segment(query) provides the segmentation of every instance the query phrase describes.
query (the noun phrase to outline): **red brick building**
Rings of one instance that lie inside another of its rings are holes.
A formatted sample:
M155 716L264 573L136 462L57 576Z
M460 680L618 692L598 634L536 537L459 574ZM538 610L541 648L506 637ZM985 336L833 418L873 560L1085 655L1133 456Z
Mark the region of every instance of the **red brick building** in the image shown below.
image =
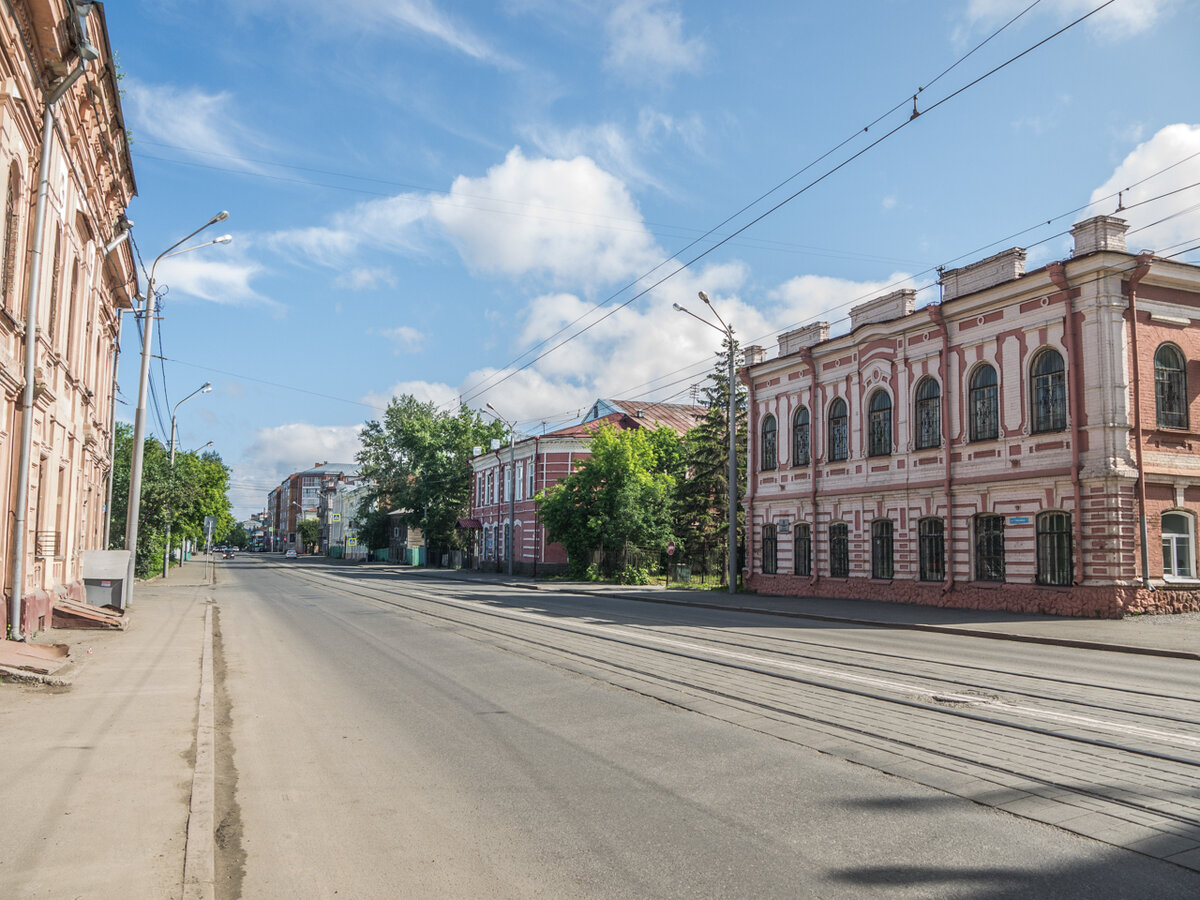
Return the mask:
M743 376L750 390L750 468L745 503L750 534L745 570L753 588L772 593L842 596L959 607L1111 617L1134 611L1163 612L1200 608L1197 551L1200 474L1200 267L1126 250L1123 220L1099 216L1075 226L1073 257L1026 273L1023 250L1014 249L942 275L943 301L916 310L913 291L898 291L852 309L850 333L831 338L824 322L779 336L779 353L768 361L760 348L749 348Z
M670 427L682 434L698 423L706 411L704 407L636 401L598 400L582 423L516 442L514 447L503 445L477 455L473 461L474 484L471 516L459 523L473 532L469 557L471 568L507 568L506 550L510 528L514 553L514 571L529 574L566 571L567 554L560 544L547 542L544 528L540 523L533 497L568 477L578 460L589 457L590 436L605 423L620 429ZM515 513L510 520L510 505Z

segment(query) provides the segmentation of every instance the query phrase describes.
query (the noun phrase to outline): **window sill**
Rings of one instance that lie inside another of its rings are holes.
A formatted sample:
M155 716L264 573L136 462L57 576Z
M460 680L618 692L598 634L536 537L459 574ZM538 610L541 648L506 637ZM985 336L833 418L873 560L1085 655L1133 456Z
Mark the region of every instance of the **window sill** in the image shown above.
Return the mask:
M1161 578L1164 586L1181 586L1200 587L1200 579L1189 577L1169 576L1165 575Z

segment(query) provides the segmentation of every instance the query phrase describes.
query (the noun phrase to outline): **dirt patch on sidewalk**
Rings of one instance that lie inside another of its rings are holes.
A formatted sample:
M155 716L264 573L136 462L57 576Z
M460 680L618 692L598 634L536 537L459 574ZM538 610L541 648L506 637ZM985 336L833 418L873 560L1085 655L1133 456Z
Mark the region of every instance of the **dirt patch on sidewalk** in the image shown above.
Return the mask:
M233 756L231 703L226 682L226 668L221 631L220 605L213 604L213 632L215 755L215 895L218 900L236 900L242 896L242 884L245 873L246 854L243 845L243 827L240 808L236 800L237 774Z

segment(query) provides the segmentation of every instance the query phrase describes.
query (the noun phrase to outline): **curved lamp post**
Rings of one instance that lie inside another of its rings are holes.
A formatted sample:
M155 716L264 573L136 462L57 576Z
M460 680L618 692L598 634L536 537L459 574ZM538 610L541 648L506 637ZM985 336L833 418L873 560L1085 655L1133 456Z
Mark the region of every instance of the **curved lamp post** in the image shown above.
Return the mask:
M738 493L737 480L736 435L736 402L734 344L734 330L721 318L705 292L699 291L698 296L720 323L720 328L708 320L699 316L677 303L672 304L675 310L689 315L726 336L730 342L728 366L728 404L729 472L728 476L729 492L728 554L729 581L728 591L731 595L736 593L737 573L737 546L736 542Z
M174 467L176 450L177 413L178 407L191 398L203 393L211 392L212 388L211 382L206 382L203 386L182 399L174 407L172 411L170 443L170 474L172 489L174 485ZM163 564L163 579L168 578L169 564L171 552L171 530L173 514L173 509L169 507L166 526L165 545Z
M170 246L154 260L147 285L145 305L138 401L135 415L133 441L131 449L131 467L125 545L130 554L124 593L124 606L132 601L135 579L135 565L139 522L146 411L146 397L148 390L150 361L152 354L152 338L156 304L155 275L157 265L164 259L214 244L227 244L233 239L227 234L207 242L182 249L177 248L208 227L228 218L229 212L221 211L202 226Z

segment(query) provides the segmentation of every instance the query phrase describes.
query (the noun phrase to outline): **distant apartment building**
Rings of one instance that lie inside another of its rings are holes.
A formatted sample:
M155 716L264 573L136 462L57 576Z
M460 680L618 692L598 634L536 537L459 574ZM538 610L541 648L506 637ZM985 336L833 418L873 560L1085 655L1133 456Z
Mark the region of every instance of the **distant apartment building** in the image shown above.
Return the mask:
M282 551L294 549L298 552L303 552L304 548L298 532L298 523L304 519L319 519L321 512L321 498L323 486L331 479L353 482L357 480L358 466L354 463L330 463L326 461L314 464L312 468L289 475L280 485L268 494L268 528L274 535L271 550Z
M841 596L946 606L1102 617L1200 609L1197 551L1200 477L1200 267L1126 250L1124 220L1099 216L1074 226L1074 255L1026 273L1024 250L1014 249L941 275L942 301L915 310L913 291L899 291L853 308L849 333L832 338L825 323L782 334L774 359L749 347L743 377L749 388L749 485L744 501L749 533L745 571L752 589L777 594Z
M18 636L50 627L53 598L60 593L84 599L80 560L84 551L105 549L111 478L115 367L121 312L131 309L138 289L125 212L136 190L116 74L101 3L77 7L61 0L12 0L0 14L0 192L0 493L8 523L0 532L0 557L4 559L5 597L0 623Z
M459 522L460 527L471 530L469 557L471 568L495 568L507 565L506 552L510 537L514 551L514 571L529 573L565 571L568 556L561 544L548 542L534 502L536 494L552 487L570 475L577 462L590 456L590 441L595 431L605 424L621 429L669 427L682 434L699 423L707 411L704 406L598 399L582 423L520 440L511 449L507 443L478 454L473 460L472 514Z

